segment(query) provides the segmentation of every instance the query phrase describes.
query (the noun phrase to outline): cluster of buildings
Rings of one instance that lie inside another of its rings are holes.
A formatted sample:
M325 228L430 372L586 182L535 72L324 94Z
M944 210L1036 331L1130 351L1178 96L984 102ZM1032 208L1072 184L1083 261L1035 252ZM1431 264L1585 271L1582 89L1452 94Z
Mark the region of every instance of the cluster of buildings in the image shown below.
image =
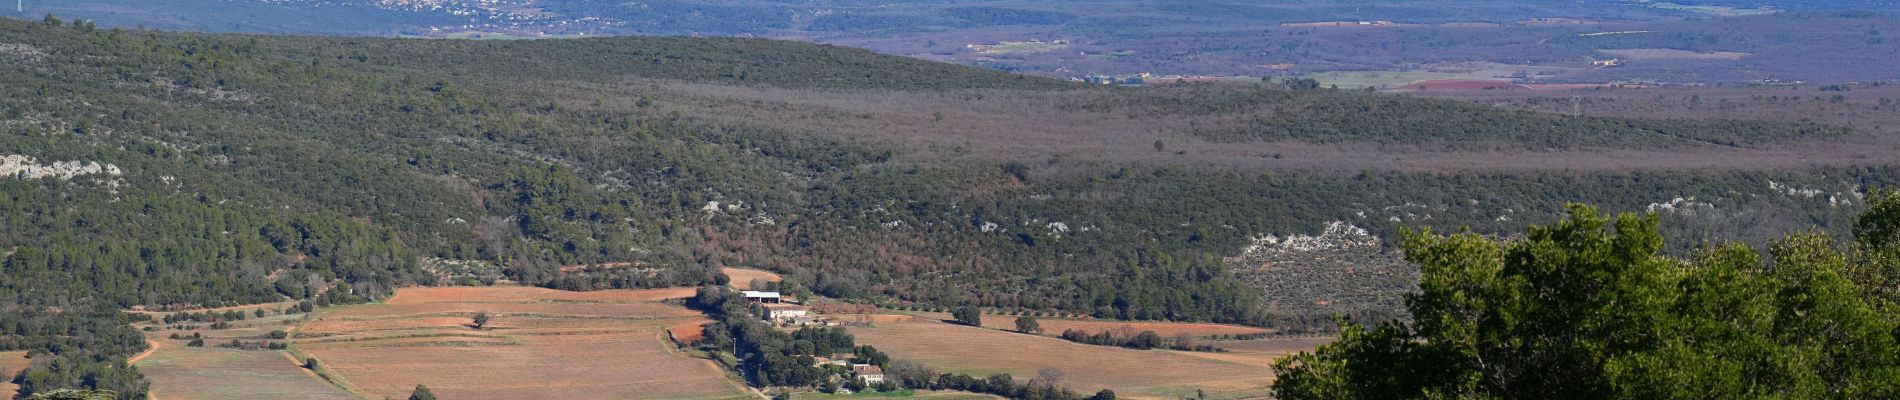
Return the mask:
M837 353L827 357L823 356L815 357L816 363L821 366L828 364L850 368L853 377L861 379L867 384L874 385L886 381L886 375L879 366L871 364L854 363L855 355L850 353Z
M801 305L779 292L765 291L742 291L743 297L750 303L759 304L764 310L763 319L789 325L831 325L829 321L813 313L809 307ZM837 353L827 357L816 357L816 362L822 365L827 364L849 367L854 377L873 385L884 382L887 376L878 365L856 363L852 362L855 357L852 353Z
M779 292L761 291L742 291L742 294L749 303L759 304L763 311L760 317L766 320L788 325L830 325L829 321L813 313L809 307L798 304L795 299L791 299Z

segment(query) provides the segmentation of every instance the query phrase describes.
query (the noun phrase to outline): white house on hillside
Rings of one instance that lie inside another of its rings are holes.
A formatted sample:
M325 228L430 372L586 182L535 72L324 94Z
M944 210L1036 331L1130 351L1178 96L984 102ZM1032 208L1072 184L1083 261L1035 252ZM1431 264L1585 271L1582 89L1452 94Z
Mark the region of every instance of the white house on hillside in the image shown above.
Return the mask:
M773 304L782 302L782 295L778 292L754 291L742 291L742 294L748 302Z
M863 379L866 384L878 384L885 381L885 375L879 366L867 364L856 364L852 365L853 374L858 378Z

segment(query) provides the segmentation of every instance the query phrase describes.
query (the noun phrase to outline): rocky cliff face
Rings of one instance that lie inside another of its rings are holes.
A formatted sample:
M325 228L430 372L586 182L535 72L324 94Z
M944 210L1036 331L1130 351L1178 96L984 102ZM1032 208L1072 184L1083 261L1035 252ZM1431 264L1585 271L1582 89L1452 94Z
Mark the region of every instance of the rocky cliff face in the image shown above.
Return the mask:
M1240 277L1263 291L1263 298L1269 311L1288 317L1290 327L1322 330L1331 328L1330 315L1347 314L1358 320L1396 318L1403 316L1403 294L1415 290L1419 273L1416 267L1404 262L1396 251L1386 249L1382 241L1365 230L1345 222L1331 222L1319 235L1268 236L1257 238L1237 255L1226 259L1229 266Z

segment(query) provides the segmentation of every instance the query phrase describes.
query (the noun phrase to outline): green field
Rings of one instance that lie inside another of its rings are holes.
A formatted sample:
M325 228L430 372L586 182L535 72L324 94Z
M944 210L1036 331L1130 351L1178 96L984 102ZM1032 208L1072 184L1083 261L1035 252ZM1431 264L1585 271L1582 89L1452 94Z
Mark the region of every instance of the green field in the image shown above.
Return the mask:
M1053 51L1069 47L1067 43L1035 41L1004 41L993 45L969 45L970 49L983 54L999 55L1004 54L1029 54Z

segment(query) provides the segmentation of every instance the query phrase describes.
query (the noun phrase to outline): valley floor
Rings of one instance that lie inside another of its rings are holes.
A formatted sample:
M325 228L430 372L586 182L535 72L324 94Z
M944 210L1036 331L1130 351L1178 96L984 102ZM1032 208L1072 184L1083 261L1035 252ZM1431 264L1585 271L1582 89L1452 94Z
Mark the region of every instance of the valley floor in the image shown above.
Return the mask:
M283 312L296 306L293 302L226 308L251 315L261 308L267 316L233 321L227 330L144 322L152 349L131 359L152 381L152 399L338 399L404 397L420 383L442 397L459 399L556 397L563 398L754 398L759 395L717 364L678 347L673 340L693 340L706 318L672 301L693 295L694 288L574 292L528 287L425 287L401 289L386 302L325 308L309 313ZM981 328L946 323L939 313L837 315L861 343L877 346L896 358L948 372L974 374L1009 373L1021 380L1057 373L1059 384L1085 394L1108 388L1127 398L1176 398L1204 393L1209 398L1254 398L1268 395L1274 358L1329 342L1329 338L1208 340L1229 352L1146 351L1074 343L1052 337L1015 333L993 323ZM1046 330L1153 330L1171 335L1207 336L1267 333L1264 329L1236 325L1052 319L1042 320ZM956 399L989 397L967 393L920 391L844 396L805 392L799 398L903 397ZM288 350L228 348L232 340L244 344L288 343ZM0 353L0 370L27 361L14 353ZM476 312L493 316L478 330L472 323ZM187 346L194 332L203 335L205 347ZM762 271L745 270L750 276L770 280L778 276ZM283 331L288 340L272 340L272 331ZM305 360L314 358L318 368L305 368ZM167 313L150 313L160 321ZM1003 315L988 318L1008 323Z

